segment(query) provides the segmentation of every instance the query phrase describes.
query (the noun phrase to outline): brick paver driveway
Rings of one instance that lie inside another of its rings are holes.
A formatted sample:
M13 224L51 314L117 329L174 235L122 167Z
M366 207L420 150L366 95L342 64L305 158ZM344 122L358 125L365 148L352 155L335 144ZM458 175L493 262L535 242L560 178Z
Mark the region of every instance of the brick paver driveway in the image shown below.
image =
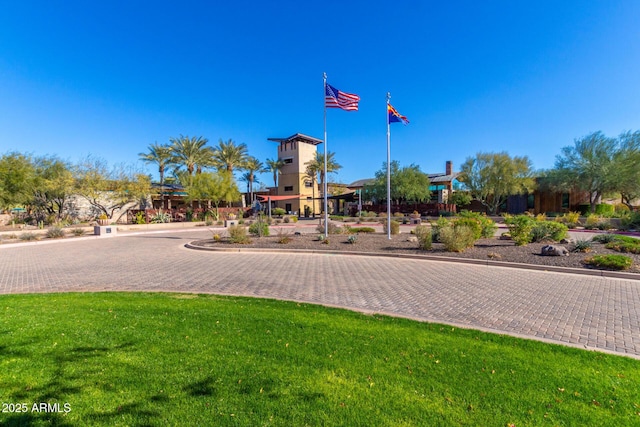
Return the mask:
M12 293L121 290L194 292L267 297L316 303L402 316L616 352L640 357L640 281L525 270L406 259L322 254L240 253L197 251L184 248L185 242L210 236L206 229L118 236L114 238L93 238L18 246L8 245L0 246L0 294Z

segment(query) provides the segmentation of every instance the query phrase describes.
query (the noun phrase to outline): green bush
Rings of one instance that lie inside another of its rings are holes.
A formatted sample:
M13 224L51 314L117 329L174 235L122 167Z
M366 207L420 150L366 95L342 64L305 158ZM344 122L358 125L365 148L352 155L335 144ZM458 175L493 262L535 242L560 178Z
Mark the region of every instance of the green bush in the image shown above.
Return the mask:
M475 240L479 239L482 235L482 228L480 224L476 219L468 217L461 217L463 218L458 218L454 220L454 227L466 226L472 230Z
M572 212L574 211L563 214L562 216L557 216L555 220L566 225L570 228L574 228L579 225L580 225L579 218L580 220L580 212Z
M76 229L72 229L71 231L74 236L81 236L85 234L85 230L81 228L74 228Z
M389 222L391 227L390 232L390 234L395 235L399 234L400 230L400 223L394 220L393 220ZM384 233L388 233L388 224L386 220L384 223L383 221L383 231Z
M532 238L531 234L535 223L535 221L532 217L525 215L515 215L517 216L505 215L505 223L509 230L512 240L519 246L525 245L531 242Z
M282 208L274 208L271 210L271 214L275 216L281 216L286 214L286 210Z
M596 206L595 213L599 215L606 216L612 216L614 213L615 208L614 205L608 204L602 203L604 204L597 204Z
M466 210L462 210L458 215L456 222L473 228L477 238L492 238L498 228L494 221L489 218L484 214ZM476 226L471 223L471 221L475 221L479 227L479 231Z
M533 225L531 232L531 241L536 242L547 240L559 241L567 237L568 228L566 225L553 221L536 221Z
M146 224L146 216L144 212L137 212L134 219L134 223L137 224Z
M376 230L372 227L352 227L351 230L352 233L374 233L375 231Z
M255 235L259 237L268 236L270 235L269 227L268 223L262 220L258 220L250 225L248 230L250 234Z
M584 263L595 267L607 269L618 270L626 270L630 268L633 264L632 258L622 255L610 254L608 255L595 255L584 260Z
M351 235L349 236L348 237L347 242L350 244L355 244L357 241L357 235Z
M462 252L468 248L473 247L475 240L474 231L470 227L463 225L458 226L450 226L441 228L439 232L439 239L444 245L445 251L456 252Z
M23 232L19 237L20 240L26 241L30 241L39 240L39 236L34 233L28 232Z
M171 216L169 213L165 212L159 211L150 219L151 223L167 223L171 222ZM198 219L193 219L196 220Z
M242 226L237 226L233 225L228 228L229 237L229 241L232 243L241 244L245 244L250 243L249 235L248 237L247 233L247 229Z
M51 239L64 238L65 234L64 230L60 227L52 227L47 230L47 231L45 235L46 237Z
M640 239L635 238L627 236L616 235L616 238L612 240L605 244L605 247L619 252L629 253L640 254Z
M632 212L627 216L622 218L622 226L626 229L636 229L634 230L640 229L640 212Z
M425 250L432 250L432 232L431 228L426 225L419 225L414 229L414 233L418 240L418 245L420 249Z
M333 222L329 221L327 227L327 231L329 235L334 234L341 234L342 232L342 228L337 225ZM319 225L315 229L320 233L324 233L325 231L325 226L323 221L321 221Z
M440 230L446 227L452 226L452 222L448 219L441 216L435 223L432 223L432 240L435 242L441 242L440 237Z
M574 245L573 252L582 252L584 253L591 252L593 244L592 240L587 240L581 239L576 241Z

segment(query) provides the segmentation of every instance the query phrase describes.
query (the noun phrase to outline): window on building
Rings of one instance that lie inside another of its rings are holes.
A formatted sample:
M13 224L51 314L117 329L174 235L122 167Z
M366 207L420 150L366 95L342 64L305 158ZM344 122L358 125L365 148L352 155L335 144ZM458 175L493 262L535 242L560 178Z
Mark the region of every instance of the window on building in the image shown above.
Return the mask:
M304 183L306 188L312 188L313 184L311 181L305 181L305 183Z
M293 163L293 159L291 158L286 158L284 159L283 159L285 164L289 164Z
M564 209L569 209L570 200L570 196L569 193L562 193L562 202L561 207Z
M293 191L293 186L285 186L284 189L284 191L289 191L287 192Z

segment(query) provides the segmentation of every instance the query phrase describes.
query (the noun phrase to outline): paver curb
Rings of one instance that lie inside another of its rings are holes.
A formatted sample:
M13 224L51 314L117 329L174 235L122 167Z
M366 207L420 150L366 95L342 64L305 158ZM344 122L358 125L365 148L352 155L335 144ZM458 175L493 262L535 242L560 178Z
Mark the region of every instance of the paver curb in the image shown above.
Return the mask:
M344 251L304 249L285 249L263 248L214 248L195 245L193 241L184 245L188 249L207 251L230 252L258 252L319 254L361 256L395 258L423 260L478 265L493 267L501 267L573 274L610 278L633 280L640 280L640 274L603 270L580 269L568 267L549 266L541 265L477 259L428 255L398 254L389 254L378 252Z

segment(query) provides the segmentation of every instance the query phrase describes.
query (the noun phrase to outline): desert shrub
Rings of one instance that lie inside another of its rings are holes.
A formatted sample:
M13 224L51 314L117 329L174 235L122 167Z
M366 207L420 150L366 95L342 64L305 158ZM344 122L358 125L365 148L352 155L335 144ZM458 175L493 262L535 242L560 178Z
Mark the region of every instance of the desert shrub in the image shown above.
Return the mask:
M413 231L418 240L418 245L420 249L424 250L428 250L432 249L432 232L431 227L424 225L418 225Z
M242 244L246 244L250 243L250 239L247 233L247 229L242 226L237 226L233 225L228 228L229 237L229 241L232 243Z
M629 216L622 219L622 226L626 229L640 229L640 212L631 212Z
M601 243L605 244L616 240L621 236L614 234L607 233L605 234L597 235L592 238L592 241Z
M281 216L286 214L286 210L282 208L274 208L271 210L271 214L277 216Z
M374 233L375 231L376 230L372 227L351 227L350 229L350 233Z
M279 244L286 244L292 241L289 230L285 230L281 228L277 230L277 239L276 239Z
M171 216L169 213L160 211L150 218L151 223L169 223L171 220Z
M377 214L378 218L382 218L386 219L387 217L387 213L385 212L381 212Z
M146 224L146 216L144 212L137 212L134 219L134 223L137 224Z
M573 252L579 252L586 253L591 252L593 244L592 240L578 239L574 244Z
M52 227L47 230L47 231L45 235L46 237L51 239L64 238L65 234L64 230L60 227Z
M540 213L535 216L536 221L547 221L547 215L544 213Z
M216 233L214 235L213 233L212 239L216 242L217 242L221 241L221 237L220 234Z
M19 239L23 241L32 241L39 240L39 238L37 234L29 232L25 232L21 234L20 233Z
M580 218L580 212L572 212L574 211L563 214L564 215L560 216L556 217L556 221L557 221L566 225L570 228L574 228L580 224L579 220Z
M458 218L455 220L456 224L465 225L472 228L477 239L482 237L487 238L493 237L498 227L492 219L481 213L464 210L458 214Z
M568 228L566 225L553 221L535 221L531 230L531 241L536 242L547 240L559 241L567 237Z
M394 220L390 221L390 234L396 235L399 234L400 230L400 223ZM388 233L388 228L389 226L386 220L383 224L383 229L384 233Z
M603 203L601 204L597 204L596 206L595 213L599 215L606 216L612 216L614 213L615 209L614 205Z
M343 229L333 222L329 221L327 226L327 230L328 234L341 234ZM315 228L318 232L323 233L325 230L325 226L323 221L321 221L319 225Z
M608 255L595 255L584 260L584 263L595 267L607 269L618 270L626 270L630 268L633 264L632 258L622 255L610 254Z
M259 237L268 236L270 235L269 227L268 223L262 220L258 220L250 225L248 230L250 234L255 235Z
M86 233L84 229L80 228L75 228L71 230L71 233L75 236L81 236L85 234Z
M452 222L448 219L441 216L435 223L432 223L432 238L434 242L440 242L440 230L445 227L452 226Z
M617 236L617 238L605 244L606 248L621 252L629 253L640 254L640 240L632 237L624 236Z
M602 220L601 216L596 214L589 214L586 218L585 224L585 228L590 229L597 229L599 224Z
M377 213L368 211L363 213L363 216L371 218L377 217Z
M532 232L535 222L535 220L529 216L525 215L515 215L517 216L505 215L505 223L509 229L509 232L513 241L519 246L525 245L531 242L532 238Z
M464 225L459 226L449 226L441 228L439 232L439 239L444 245L445 251L456 252L462 252L468 248L473 247L475 241L474 230Z
M400 212L394 212L393 215L394 218L403 218L404 216L404 214Z
M358 236L354 234L350 235L349 234L347 241L350 244L355 244L357 242L357 238Z
M291 222L291 220L289 216L285 216L283 219L283 222L287 224Z

